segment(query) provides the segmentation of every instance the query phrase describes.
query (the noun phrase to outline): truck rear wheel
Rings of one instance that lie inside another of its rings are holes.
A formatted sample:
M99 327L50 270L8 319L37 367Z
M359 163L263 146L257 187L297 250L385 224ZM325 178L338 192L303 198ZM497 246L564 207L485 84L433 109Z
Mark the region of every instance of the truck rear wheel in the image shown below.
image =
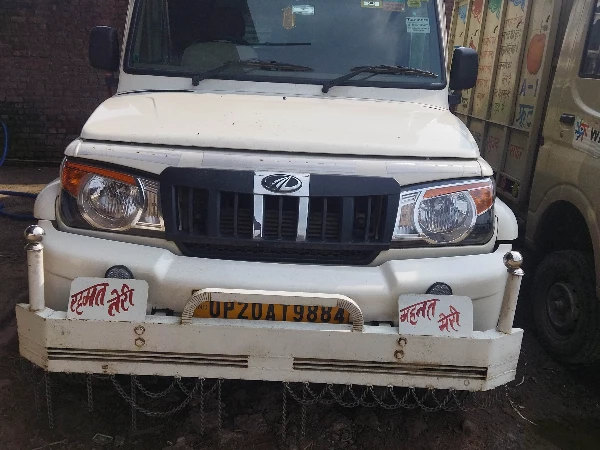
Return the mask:
M558 360L568 363L587 363L600 359L600 303L595 294L595 277L591 257L580 251L565 250L552 253L544 258L536 273L531 291L533 296L534 316L539 338L543 346Z

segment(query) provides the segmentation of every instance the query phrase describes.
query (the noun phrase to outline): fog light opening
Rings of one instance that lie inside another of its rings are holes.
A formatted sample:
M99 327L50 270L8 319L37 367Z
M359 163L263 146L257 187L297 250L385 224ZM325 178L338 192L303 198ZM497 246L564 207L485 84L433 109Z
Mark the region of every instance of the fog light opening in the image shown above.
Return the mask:
M426 294L435 295L453 295L453 293L452 289L448 284L441 282L437 282L433 284L427 289Z
M134 277L132 273L126 266L122 265L111 266L105 273L105 278L124 279L133 279Z

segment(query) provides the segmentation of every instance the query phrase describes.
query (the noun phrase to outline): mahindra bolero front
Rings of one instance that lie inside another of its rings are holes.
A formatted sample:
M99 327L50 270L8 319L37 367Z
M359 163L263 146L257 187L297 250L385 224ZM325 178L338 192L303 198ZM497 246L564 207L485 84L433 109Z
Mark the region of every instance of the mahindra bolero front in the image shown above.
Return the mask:
M493 174L465 126L450 113L443 50L443 2L366 2L354 0L318 1L303 5L252 0L233 1L136 0L131 3L124 54L120 61L113 30L102 28L92 32L92 64L102 68L120 68L118 93L95 110L78 139L67 148L59 179L47 186L35 202L38 225L28 229L30 303L17 306L21 354L49 371L272 380L476 390L488 390L514 379L523 330L511 328L521 275L519 255L509 250L518 233L513 213L495 197ZM458 54L455 71L465 71L468 61Z

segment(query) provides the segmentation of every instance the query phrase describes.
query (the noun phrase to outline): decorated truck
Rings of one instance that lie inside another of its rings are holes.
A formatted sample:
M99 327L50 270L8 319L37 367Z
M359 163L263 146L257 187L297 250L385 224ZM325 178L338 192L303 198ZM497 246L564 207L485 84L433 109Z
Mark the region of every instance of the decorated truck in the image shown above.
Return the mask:
M82 129L81 136L67 147L59 178L42 191L35 204L37 223L26 230L29 271L29 303L16 307L21 355L48 372L249 380L472 391L487 391L514 380L523 332L512 325L522 273L520 254L510 251L519 231L513 212L496 194L493 168L482 157L468 127L449 110L449 102L459 91L475 87L478 57L474 50L461 46L452 52L452 71L447 73L445 10L442 1L319 0L298 6L287 1L237 0L131 0L121 47L116 29L98 26L90 34L90 63L98 69L118 72L118 92L99 106Z
M527 245L531 248L536 269L529 295L540 341L557 359L570 363L586 363L600 358L600 186L597 181L600 165L600 5L597 0L473 0L459 0L455 4L450 34L450 48L466 45L479 53L479 72L475 87L462 93L456 114L469 128L483 156L493 169L498 194L516 213Z

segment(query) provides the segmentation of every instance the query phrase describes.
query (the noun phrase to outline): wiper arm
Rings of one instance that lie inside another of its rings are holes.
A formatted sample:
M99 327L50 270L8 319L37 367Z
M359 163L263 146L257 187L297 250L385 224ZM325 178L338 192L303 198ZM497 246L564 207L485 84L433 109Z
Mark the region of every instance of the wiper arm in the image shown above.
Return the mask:
M252 59L253 60L230 61L218 67L192 76L192 82L193 86L199 86L200 81L213 77L219 73L231 67L244 67L257 68L265 70L282 71L291 71L306 72L314 70L310 67L280 62Z
M435 73L419 69L395 65L380 65L376 66L358 66L351 69L349 73L334 79L330 80L323 85L322 90L323 93L327 93L331 87L342 84L357 75L362 73L381 74L410 75L431 77L435 78L439 76Z

